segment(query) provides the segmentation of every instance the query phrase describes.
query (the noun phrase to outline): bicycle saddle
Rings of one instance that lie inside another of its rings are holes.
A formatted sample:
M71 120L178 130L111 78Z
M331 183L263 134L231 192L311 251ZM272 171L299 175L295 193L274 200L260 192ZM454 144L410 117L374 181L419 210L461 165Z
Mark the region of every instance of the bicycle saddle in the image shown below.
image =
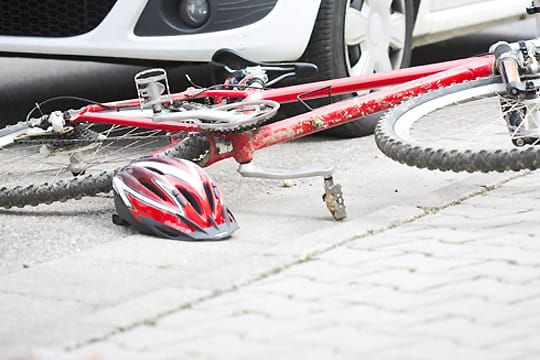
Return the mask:
M294 77L299 80L305 80L313 78L318 72L318 68L315 64L302 62L284 62L274 63L253 61L242 56L237 52L231 49L223 48L216 51L212 57L210 64L214 77L215 83L221 82L230 74L230 70L240 70L249 67L253 67L260 66L265 70L273 73L277 76L287 73L293 72L295 73Z

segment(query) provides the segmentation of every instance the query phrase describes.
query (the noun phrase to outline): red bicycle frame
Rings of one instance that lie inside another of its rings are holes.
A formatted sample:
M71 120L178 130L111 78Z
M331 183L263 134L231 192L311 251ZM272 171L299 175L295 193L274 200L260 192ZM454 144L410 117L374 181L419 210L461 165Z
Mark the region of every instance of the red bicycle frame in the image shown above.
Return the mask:
M224 134L206 134L211 144L210 156L207 165L211 164L226 158L233 157L238 163L246 163L252 160L256 150L311 134L361 118L367 115L386 110L408 98L448 85L491 75L494 67L494 55L478 57L404 69L378 74L317 82L268 90L253 89L239 90L207 90L193 89L172 95L172 100L190 100L209 97L217 99L272 100L282 103L296 102L299 98L308 100L375 89L381 89L366 95L353 97L282 120L265 125L253 130L240 133ZM117 109L140 106L136 99L105 104L110 107L96 105L90 105L75 115L70 121L74 123L81 122L90 122L112 124L168 131L172 133L185 132L200 132L195 124L169 121L165 122L155 122L150 118L135 117L123 115L121 111L109 111L111 107ZM227 140L231 143L231 149L226 152L220 152L215 141L216 137Z

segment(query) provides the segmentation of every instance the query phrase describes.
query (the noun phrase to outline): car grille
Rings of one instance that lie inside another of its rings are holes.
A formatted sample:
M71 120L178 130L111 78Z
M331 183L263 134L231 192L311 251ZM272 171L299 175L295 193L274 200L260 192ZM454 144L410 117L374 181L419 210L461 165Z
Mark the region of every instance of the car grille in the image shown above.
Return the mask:
M64 37L79 35L90 31L99 25L117 1L115 0L5 0L0 0L0 35L21 36Z

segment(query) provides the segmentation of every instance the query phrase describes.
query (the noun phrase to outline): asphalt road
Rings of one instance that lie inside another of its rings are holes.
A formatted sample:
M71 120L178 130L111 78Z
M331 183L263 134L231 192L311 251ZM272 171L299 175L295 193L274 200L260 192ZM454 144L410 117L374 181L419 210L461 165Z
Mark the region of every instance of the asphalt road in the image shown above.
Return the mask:
M0 273L8 273L131 234L126 229L119 229L111 224L110 219L113 209L111 200L104 197L18 210L0 210L0 230L2 234L0 245ZM74 94L101 100L108 100L134 96L132 75L141 67L80 62L28 59L2 58L0 62L3 85L0 91L0 108L6 118L11 119L24 113L35 101L61 94ZM349 203L358 202L351 212L351 216L361 216L405 199L423 198L423 194L428 190L444 189L445 179L433 179L423 187L407 186L405 192L401 192L400 185L389 180L384 168L380 168L375 164L369 167L369 176L362 172L362 162L381 157L374 148L370 138L343 141L321 137L312 137L290 145L264 151L256 159L269 166L296 166L320 162L339 163L341 181L355 189L355 194L346 199ZM288 206L301 198L295 197L295 191L306 190L318 195L317 181L298 181L291 192L285 193L279 183L250 179L241 179L235 172L236 165L228 161L209 170L222 186L232 209L239 208L249 222L246 226L248 230L257 231L257 221L265 221L259 208L262 203L283 204L283 215L276 224L276 231L287 234L287 227L313 229L321 226L321 219L327 220L327 214L315 195L309 212L313 217L302 225L290 220L305 217L305 210L300 206ZM502 39L513 41L522 36L533 37L533 30L529 22L500 27L483 33L415 49L413 63L417 64L472 55L483 52L494 42ZM178 87L186 85L182 75L185 68L169 68L172 74L170 81ZM386 195L368 203L373 186ZM189 68L188 73L197 73L201 68ZM291 160L290 152L297 155ZM297 229L290 234L298 233Z

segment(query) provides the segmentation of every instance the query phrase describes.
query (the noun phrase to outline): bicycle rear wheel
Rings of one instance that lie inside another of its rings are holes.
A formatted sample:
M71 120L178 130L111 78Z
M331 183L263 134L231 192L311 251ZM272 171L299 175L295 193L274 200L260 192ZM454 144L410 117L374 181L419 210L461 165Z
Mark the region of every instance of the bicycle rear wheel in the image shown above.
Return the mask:
M118 169L135 159L170 145L170 136L162 131L132 128L121 126L78 124L74 129L63 135L30 135L29 126L25 121L15 125L0 129L0 207L7 208L41 204L80 198L110 191L112 178ZM191 152L190 146L180 143L165 154L180 157Z
M448 171L482 172L533 169L540 167L540 146L536 145L540 136L538 124L538 101L517 100L506 96L505 87L499 77L490 77L450 86L414 98L389 111L378 123L375 134L376 143L380 150L392 159L411 166ZM540 79L531 79L538 90ZM526 142L530 144L518 147L513 144Z

